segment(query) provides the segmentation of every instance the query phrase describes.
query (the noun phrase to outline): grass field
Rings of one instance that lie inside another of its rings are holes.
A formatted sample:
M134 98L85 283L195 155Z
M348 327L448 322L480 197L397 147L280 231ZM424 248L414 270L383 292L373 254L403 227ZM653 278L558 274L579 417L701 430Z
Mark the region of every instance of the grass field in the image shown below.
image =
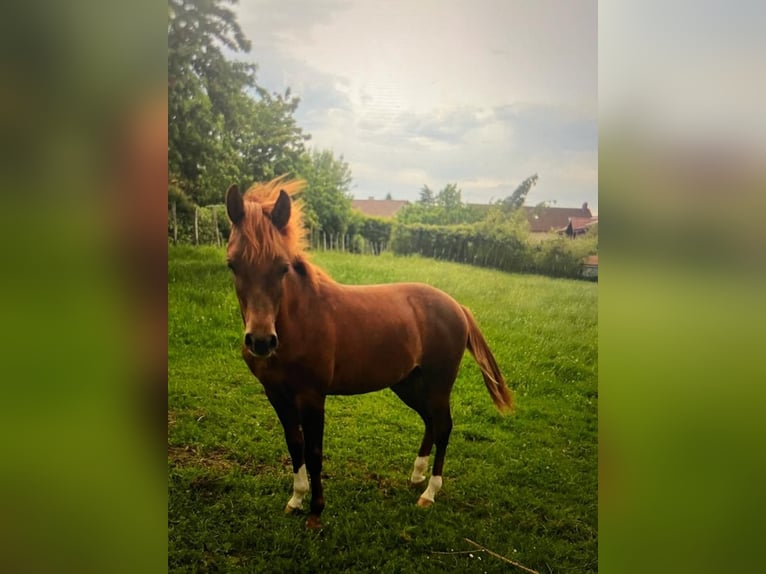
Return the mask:
M241 320L223 249L170 246L168 275L169 397L168 428L169 500L169 567L171 571L207 572L494 572L523 571L465 542L466 538L538 572L597 572L597 284L519 275L417 258L317 253L313 259L337 280L346 283L422 281L443 289L473 311L516 397L516 414L504 417L495 411L474 361L467 353L452 395L454 427L445 463L444 486L432 508L424 510L415 506L420 491L409 488L408 479L422 434L422 421L389 390L362 396L327 398L324 475L326 508L320 533L304 529L305 516L284 516L283 509L292 489L292 471L279 423L262 390L240 357Z

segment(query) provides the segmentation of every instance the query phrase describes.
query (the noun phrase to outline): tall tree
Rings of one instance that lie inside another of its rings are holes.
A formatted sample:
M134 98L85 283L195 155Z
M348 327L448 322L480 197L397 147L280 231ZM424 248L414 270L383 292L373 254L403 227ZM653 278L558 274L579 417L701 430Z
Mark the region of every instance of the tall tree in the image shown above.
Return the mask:
M420 196L418 202L419 203L426 206L430 206L434 205L435 201L435 195L428 185L424 185L420 191Z
M526 179L513 191L511 195L505 198L501 203L502 207L505 212L510 212L518 210L524 203L527 195L533 186L537 183L538 175L534 174Z
M346 232L351 221L351 200L349 191L351 182L351 173L348 165L342 157L336 158L331 150L311 150L300 157L295 173L307 181L307 188L302 197L304 202L307 219L307 224L312 225L329 234L342 234Z
M250 46L236 20L236 14L224 4L233 4L235 0L169 0L168 45L168 156L170 177L195 201L202 202L205 198L205 190L224 185L223 179L239 178L236 150L226 135L234 122L236 105L229 96L240 93L247 87L254 85L254 67L243 64L233 64L225 59L221 50L223 45L233 51L247 52Z
M419 200L414 204L406 206L397 213L397 219L403 223L418 223L447 225L474 222L481 218L481 214L477 214L473 210L469 210L462 200L462 192L456 183L449 183L436 194L425 184L421 190Z
M254 65L226 60L223 47L234 52L247 52L251 48L230 7L237 0L169 0L168 46L169 170L172 181L198 204L220 202L223 189L233 182L248 184L255 180L262 181L292 171L304 150L303 143L308 138L297 125L293 115L300 101L287 90L284 94L271 94L256 84Z
M447 214L457 213L463 206L461 190L458 188L456 183L449 183L437 194L435 203L443 208Z
M243 134L242 148L244 168L246 175L256 181L266 181L276 176L295 171L305 151L305 142L310 139L310 135L304 134L293 116L300 102L299 98L292 96L289 87L284 94L270 93L259 87L257 91L260 99L252 102L249 127Z

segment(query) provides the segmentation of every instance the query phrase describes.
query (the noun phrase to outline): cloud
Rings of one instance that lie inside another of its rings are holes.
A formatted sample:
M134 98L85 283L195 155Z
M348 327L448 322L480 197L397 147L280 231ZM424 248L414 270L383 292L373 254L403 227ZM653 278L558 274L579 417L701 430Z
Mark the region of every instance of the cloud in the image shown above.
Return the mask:
M349 162L354 178L354 194L381 197L390 192L396 198L415 199L423 183L437 189L455 181L463 190L465 200L483 202L508 195L525 177L537 172L541 180L533 192L562 204L597 203L596 38L595 3L487 2L478 7L470 2L367 2L328 0L311 2L261 0L238 7L244 31L253 41L253 59L259 64L258 82L279 92L288 87L302 99L295 118L312 135L311 146L331 149Z
M551 107L522 106L510 112L504 107L494 109L466 108L430 113L403 113L390 123L358 118L350 110L331 117L316 131L315 142L330 142L332 148L346 150L345 157L351 163L359 195L366 197L371 194L381 197L390 191L398 198L414 199L423 183L438 188L455 181L463 190L465 199L474 202L486 202L509 195L520 181L534 173L539 173L538 201L556 199L559 204L579 205L586 200L595 205L597 201L597 118Z

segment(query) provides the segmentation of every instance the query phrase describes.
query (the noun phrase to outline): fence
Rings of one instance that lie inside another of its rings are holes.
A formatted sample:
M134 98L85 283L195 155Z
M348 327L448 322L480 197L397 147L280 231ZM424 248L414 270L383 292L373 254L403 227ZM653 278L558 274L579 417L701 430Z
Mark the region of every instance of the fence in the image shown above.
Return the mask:
M309 228L307 235L310 248L315 251L334 251L378 255L389 249L398 255L417 254L427 257L495 268L511 272L536 273L554 277L583 278L583 258L597 250L597 243L583 239L571 240L560 238L536 244L532 244L513 233L505 233L498 229L486 230L475 225L443 226L416 224L397 225L389 239L390 223L374 222L356 229L378 239L374 241L360 233L329 233L322 229ZM199 207L179 212L175 203L171 203L169 211L169 237L175 243L211 244L221 246L227 241L230 228L224 205Z
M221 205L214 205L202 207L196 206L191 210L180 212L175 202L170 205L168 216L168 236L174 243L209 244L221 246L227 241L230 228L228 219L225 213L225 207ZM388 248L388 241L383 240L375 241L369 239L358 233L330 233L320 229L310 228L307 234L308 241L311 249L317 251L340 251L354 253L379 255Z

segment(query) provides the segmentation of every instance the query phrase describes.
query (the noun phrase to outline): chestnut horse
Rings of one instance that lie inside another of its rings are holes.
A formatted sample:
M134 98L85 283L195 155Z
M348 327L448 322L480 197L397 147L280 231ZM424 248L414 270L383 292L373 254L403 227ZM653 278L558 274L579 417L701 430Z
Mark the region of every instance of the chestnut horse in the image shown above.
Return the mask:
M415 485L425 482L428 462L433 446L437 446L430 479L417 504L430 507L441 487L445 453L452 427L450 395L464 351L468 350L478 363L491 398L501 413L513 409L512 397L495 360L471 312L442 291L422 283L359 286L340 285L307 260L300 206L290 197L302 189L304 182L279 178L266 184L253 186L243 197L235 185L226 194L227 213L232 224L227 250L227 262L232 271L244 326L242 356L253 374L259 380L282 425L294 472L293 494L284 510L288 513L300 508L309 488L307 469L311 480L311 503L307 526L317 529L325 505L321 478L325 401L326 395L351 395L391 388L402 401L418 413L426 426L410 480Z

